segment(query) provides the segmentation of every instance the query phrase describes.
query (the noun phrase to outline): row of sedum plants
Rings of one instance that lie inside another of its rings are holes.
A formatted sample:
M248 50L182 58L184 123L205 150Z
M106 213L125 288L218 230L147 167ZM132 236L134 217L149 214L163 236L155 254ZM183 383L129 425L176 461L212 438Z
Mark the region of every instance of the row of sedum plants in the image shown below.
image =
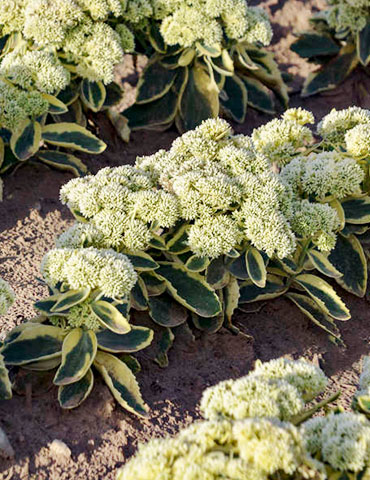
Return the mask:
M2 0L0 7L0 175L32 158L50 166L69 170L80 176L88 171L82 161L73 155L73 151L100 154L107 146L85 127L93 125L92 112L106 111L121 137L128 141L129 129L146 128L165 129L175 122L181 132L194 128L207 118L216 116L223 112L241 123L245 117L247 104L268 113L275 113L274 94L281 105L287 106L287 89L272 55L261 47L270 43L272 35L271 25L265 12L258 8L248 6L246 0L202 0L194 1L161 0ZM124 117L113 108L121 99L122 91L114 81L114 68L123 61L124 53L145 54L148 58L148 65L140 77L136 104L127 110Z
M8 334L0 351L6 365L38 370L57 369L54 380L59 389L59 402L63 408L75 408L88 396L93 384L92 365L100 372L117 400L124 407L140 415L147 411L133 374L139 366L131 355L152 343L153 330L160 332L157 361L162 367L168 363L167 353L173 342L177 327L194 328L213 334L223 326L235 333L240 332L233 324L233 313L243 304L284 296L327 333L336 344L342 343L336 321L349 320L350 312L333 287L335 283L356 296L364 297L367 287L367 263L365 254L369 245L368 231L370 222L369 165L370 111L352 107L341 111L334 110L318 123L317 132L321 139L317 141L306 124L314 123L313 114L301 109L288 109L284 115L254 130L251 136L234 135L229 124L223 119L210 119L175 140L171 148L136 160L135 165L101 169L97 174L71 180L61 188L61 201L68 206L77 222L56 240L56 247L44 257L41 268L44 283L49 287L50 296L34 304L40 316L18 326ZM147 312L153 328L140 325L134 311Z
M291 49L309 61L319 65L319 68L307 77L302 92L302 96L308 96L335 88L353 71L360 66L365 73L369 74L370 50L370 0L327 0L328 8L315 14L311 19L312 29L299 34L297 41L293 43Z
M280 479L347 480L368 479L370 474L370 357L364 359L359 389L355 394L352 405L353 411L345 411L340 407L328 407L341 393L334 393L320 402L310 403L327 388L328 381L324 373L317 367L302 360L294 361L281 358L264 363L257 361L255 369L246 376L235 380L227 380L205 390L200 403L200 409L204 419L182 430L176 437L150 440L146 445L139 445L138 453L117 473L117 480L219 480L276 480ZM325 415L311 418L317 411L325 407Z

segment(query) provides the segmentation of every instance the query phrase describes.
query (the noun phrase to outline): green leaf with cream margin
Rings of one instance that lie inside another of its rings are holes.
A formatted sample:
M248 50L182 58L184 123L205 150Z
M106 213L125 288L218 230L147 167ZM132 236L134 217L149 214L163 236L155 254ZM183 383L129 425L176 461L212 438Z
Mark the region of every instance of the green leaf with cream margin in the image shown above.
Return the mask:
M42 139L47 143L57 146L74 149L80 151L92 154L101 154L106 148L106 144L99 139L88 130L74 123L67 123L63 122L63 123L52 124L42 127Z
M123 408L139 416L144 417L148 414L148 408L142 398L138 384L135 377L129 367L123 362L113 355L104 352L98 351L94 363L94 365L101 374L108 387L116 400Z
M311 274L302 274L295 277L295 282L305 290L321 308L326 313L336 319L344 321L351 318L350 312L344 303L329 284L319 277Z
M159 268L153 272L160 280L164 280L171 295L180 303L192 311L203 317L212 317L220 313L222 307L216 294L212 288L208 285L200 274L194 272L190 272L186 267L180 264L169 262L159 262Z
M84 330L80 328L73 328L64 339L62 350L62 359L61 364L54 377L54 384L59 385L67 385L78 381L82 379L90 368L97 352L97 339L95 333L91 330Z
M91 391L93 387L94 383L94 377L91 368L86 372L85 376L78 381L70 384L64 385L59 386L58 393L58 399L60 406L64 409L72 409L77 407L87 398Z

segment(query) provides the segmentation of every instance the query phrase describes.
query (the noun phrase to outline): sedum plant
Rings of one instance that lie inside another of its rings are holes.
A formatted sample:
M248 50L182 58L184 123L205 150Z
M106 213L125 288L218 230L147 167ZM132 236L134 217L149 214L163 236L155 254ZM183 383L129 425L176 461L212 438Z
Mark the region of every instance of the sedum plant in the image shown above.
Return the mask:
M127 2L119 0L36 0L2 0L0 7L0 174L34 156L43 163L80 174L86 173L86 168L79 159L64 150L69 149L99 155L105 148L105 144L85 128L88 122L84 112L106 110L115 123L115 114L109 109L122 98L120 88L113 81L114 67L122 61L124 53L134 49L134 36L128 26L130 19L126 11L133 0Z
M41 268L44 279L50 290L51 296L35 303L36 309L40 312L39 316L14 328L7 336L0 351L7 366L18 366L31 371L41 371L56 370L53 382L58 388L58 399L62 408L71 409L77 407L85 400L92 390L94 381L93 367L100 373L117 401L126 410L140 416L145 416L148 409L141 396L139 387L134 375L138 368L138 362L130 355L148 346L152 342L153 331L148 328L131 325L129 321L129 295L137 279L137 275L131 263L126 256L109 249L98 250L92 247L84 249L54 249L47 253L43 260Z
M13 290L7 282L0 277L0 316L5 315L14 302L15 300L15 294ZM7 369L5 365L3 357L0 352L0 400L5 400L11 398L11 384L9 378ZM1 341L0 346L1 348Z
M302 94L304 96L309 96L324 91L333 89L345 79L355 68L360 67L367 73L369 72L368 66L370 61L370 44L369 40L370 30L370 4L368 0L327 0L328 8L315 14L311 20L312 30L298 34L298 38L291 48L302 57L321 66L306 78Z
M319 123L318 130L324 140L315 143L311 130L305 124L314 122L313 114L301 109L290 109L281 117L253 131L252 136L233 135L229 123L220 119L209 119L195 129L179 137L168 151L161 150L153 155L138 158L135 165L103 169L95 175L69 181L61 190L61 199L71 210L78 222L57 240L57 246L64 248L111 248L129 256L138 274L138 281L131 293L131 304L134 309L147 311L154 322L163 327L164 344L167 349L174 339L171 329L187 322L204 331L215 332L224 325L236 332L231 317L238 305L273 298L284 295L337 342L342 341L334 320L349 320L350 312L331 286L321 276L327 276L355 295L365 296L367 280L367 266L361 239L366 244L370 200L366 193L368 182L366 119L370 118L368 111L354 107L344 111L331 113Z
M245 377L235 380L228 380L206 390L202 395L201 410L205 420L199 421L181 431L176 437L150 440L146 445L139 445L138 453L117 473L117 480L156 480L162 478L177 480L207 479L212 480L223 478L227 480L309 479L353 479L368 478L370 465L370 423L363 414L346 412L339 408L328 410L326 415L310 419L315 412L337 398L339 392L308 408L304 404L314 398L326 388L327 380L322 370L301 360L295 362L280 358L263 364L259 362L257 368ZM299 402L288 403L293 391ZM289 393L284 400L284 391ZM275 395L280 390L280 396Z
M244 122L247 105L272 115L276 110L276 102L286 106L288 101L287 88L272 54L263 48L271 43L272 29L267 15L261 8L249 6L246 0L196 0L150 0L142 3L141 18L134 28L135 34L141 43L143 52L150 58L139 80L135 104L124 112L132 130L147 128L163 131L174 123L180 132L191 130L208 118L218 116L221 112L238 122Z

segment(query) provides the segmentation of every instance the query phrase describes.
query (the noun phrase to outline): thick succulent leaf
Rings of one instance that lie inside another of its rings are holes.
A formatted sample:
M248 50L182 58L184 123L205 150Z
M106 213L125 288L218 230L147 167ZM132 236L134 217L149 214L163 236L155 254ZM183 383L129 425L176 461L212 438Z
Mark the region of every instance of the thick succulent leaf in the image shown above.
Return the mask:
M240 295L239 304L248 303L263 300L272 299L280 296L286 291L286 287L283 281L280 277L271 274L267 274L266 279L266 284L264 288L261 288L254 284L251 280L247 280L240 285Z
M340 53L332 60L324 65L318 70L309 74L304 84L302 92L302 96L305 97L324 91L333 89L347 77L356 66L358 62L355 49L351 44L341 48Z
M87 168L80 159L72 155L63 152L47 150L41 150L37 153L37 157L41 162L58 169L72 172L76 176L84 176L87 172Z
M5 363L11 365L20 365L41 360L44 360L60 356L62 349L63 340L65 336L65 332L60 328L47 325L37 324L33 327L24 329L16 339L4 345L1 352L4 357Z
M121 406L127 410L139 416L143 417L147 415L148 409L142 398L138 384L130 368L123 362L111 354L98 351L94 363L94 365L101 374L114 397Z
M205 318L201 317L194 313L192 313L192 320L195 327L200 330L206 332L210 334L215 333L220 330L223 325L224 321L224 314L222 311L220 314L214 317Z
M149 271L157 269L159 265L150 255L145 252L141 251L137 251L133 252L132 251L128 252L124 252L125 254L130 260L133 265L137 271Z
M80 303L87 299L91 291L90 287L85 287L87 288L83 288L76 290L69 290L64 293L58 294L58 298L55 304L50 308L51 312L56 313L63 312Z
M11 150L11 148L6 145L4 145L4 153L3 160L0 166L0 174L2 174L8 171L9 171L14 167L19 164L19 159L15 156ZM1 134L1 130L0 128L0 132Z
M181 68L177 70L177 76L175 81L169 91L164 96L145 104L138 104L136 103L124 111L123 115L128 119L130 130L136 130L148 128L155 129L166 129L174 120L176 115L179 96L187 81L188 72L188 68Z
M351 198L347 199L342 202L342 206L345 214L345 219L347 223L361 225L365 224L370 223L370 199L369 195L364 197L356 198Z
M60 354L52 358L35 362L28 363L24 365L22 365L22 369L34 371L47 371L52 370L59 366L61 362L62 355L60 351Z
M335 267L330 261L327 256L316 250L312 250L307 254L312 263L320 272L329 277L334 278L340 278L343 274L335 268Z
M172 348L175 336L170 328L165 328L158 343L159 350L155 358L156 363L162 368L167 367L169 363L168 358L168 351Z
M90 304L90 309L96 316L99 321L103 327L107 328L112 331L119 334L124 334L128 333L132 329L128 321L116 307L104 300L99 300Z
M188 229L188 225L186 224L178 228L172 236L168 237L167 248L169 252L178 255L184 253L190 250L188 244L188 235L187 233Z
M274 103L271 92L260 80L242 75L240 77L245 85L247 90L247 104L252 107L256 109L265 113L273 115L275 112L275 108Z
M149 240L149 245L153 248L160 250L166 250L166 244L164 238L158 235L152 234L152 237L150 241Z
M314 300L307 296L295 293L287 293L286 296L288 298L309 318L318 326L334 337L336 339L340 341L340 333L332 318L323 311L317 304Z
M1 354L0 355L0 400L6 400L12 398L12 390L7 369L5 366L4 360Z
M188 270L196 272L201 272L205 270L208 266L210 262L209 258L207 257L201 257L194 255L193 255L186 261L185 265Z
M311 274L301 274L296 277L295 280L314 300L319 305L322 310L334 318L340 320L348 320L351 316L348 309L344 303L329 284L321 278Z
M174 300L172 296L168 295L166 292L159 296L149 297L149 314L152 319L158 324L164 327L174 327L180 325L186 321L188 316L186 308Z
M179 108L183 127L185 131L195 129L203 120L216 117L219 113L219 91L214 79L210 77L209 72L196 63L189 71L188 80L184 91L181 97Z
M192 48L187 48L185 49L184 49L180 56L178 60L178 64L180 67L184 67L190 65L190 64L194 59L196 55L196 50Z
M164 42L163 38L158 27L157 23L152 23L150 26L148 37L150 41L151 44L156 51L160 53L165 53L166 51L166 46Z
M232 119L240 123L244 122L246 114L247 108L247 104L248 96L246 87L242 80L236 75L230 77L226 77L223 89L224 99L222 96L221 101L223 109L228 114L232 117Z
M62 350L62 359L61 364L54 378L54 384L59 385L65 385L76 382L82 379L90 368L94 360L97 350L97 339L95 333L91 330L84 330L80 328L73 328L64 339Z
M57 314L52 311L52 309L58 301L60 297L60 294L56 294L41 300L34 303L34 307L41 312L46 315L52 316Z
M238 279L242 280L246 280L249 279L249 275L247 270L245 253L243 253L237 258L226 265L226 266L228 270L232 275Z
M75 102L79 96L79 86L73 83L70 83L64 90L60 91L57 97L61 102L68 106Z
M234 74L234 64L226 49L224 49L222 55L222 56L215 58L209 58L209 60L210 64L215 71L217 73L222 76L228 77L232 77ZM227 57L228 54L228 59Z
M177 75L177 70L171 70L164 67L158 59L157 61L150 62L145 68L138 82L137 89L136 104L145 104L149 102L152 102L164 96L169 91L173 84Z
M69 107L67 112L63 114L53 114L52 117L55 123L62 123L77 124L85 128L87 125L87 119L83 111L82 107L82 103L79 98L73 102Z
M254 283L260 288L264 288L266 285L266 275L267 277L266 267L262 256L260 252L254 247L250 247L246 253L246 263L248 274L253 283Z
M105 86L106 92L106 97L103 106L104 110L105 109L112 107L119 103L123 96L123 92L121 88L117 83L113 82L111 82L111 83Z
M206 45L199 42L196 42L196 46L199 53L202 55L213 57L217 57L221 55L221 49L219 45L219 44L210 45Z
M342 275L340 278L336 278L337 283L343 288L353 294L360 297L364 297L366 293L367 282L368 274L366 258L362 247L358 239L353 235L346 237L340 234L338 234L336 245L329 255L329 260Z
M91 391L93 387L94 382L94 378L91 367L82 378L78 381L70 384L64 385L59 386L58 393L58 400L61 407L65 409L72 409L77 407L87 398Z
M106 329L101 331L96 334L99 348L105 351L113 353L133 353L141 350L147 347L152 342L153 336L153 331L149 328L138 326L132 326L130 332L123 334L118 334Z
M104 84L100 81L96 82L92 82L84 78L81 85L81 97L86 106L94 112L100 111L104 104L106 97L106 90Z
M347 237L353 234L362 236L364 234L369 230L369 226L367 225L366 225L346 224L342 230L340 231L341 235L343 235Z
M68 110L68 106L55 96L47 94L43 93L45 94L42 94L43 98L48 101L49 105L49 110L47 111L51 114L62 114L67 112Z
M368 18L365 26L362 30L357 33L356 44L358 58L359 58L362 65L367 66L370 61L370 19Z
M19 160L24 161L33 156L38 150L40 145L41 139L41 125L37 122L29 120L24 120L13 133L10 140L10 145L11 149L14 154Z
M135 375L141 371L141 366L138 360L133 356L128 354L123 354L125 355L120 355L120 360L124 362L130 369L134 375Z
M53 124L47 125L42 128L42 138L44 141L53 145L69 148L93 154L98 154L103 152L106 148L106 144L99 139L85 128L73 123L64 123Z
M304 33L291 45L291 49L300 56L304 58L311 58L321 56L329 56L338 54L340 50L339 44L332 39L329 35L312 32L307 32L309 33Z
M213 260L212 260L207 269L206 276L206 281L212 288L216 290L221 289L227 285L229 281L230 276L229 272L226 267L224 260L225 259L221 256Z
M259 80L273 91L283 106L287 106L289 99L287 86L284 82L279 68L274 59L274 54L263 49L254 47L249 47L246 51L252 60L259 68L255 70L249 70L249 75Z
M157 296L163 294L167 287L165 281L162 280L155 276L154 271L153 273L149 272L142 272L140 275L144 282L149 296Z
M119 138L125 142L129 142L130 138L130 129L128 125L128 119L114 109L113 108L109 108L106 113L116 132Z
M230 323L233 315L235 311L238 307L240 296L240 289L238 281L235 277L231 277L228 285L223 289L225 316L229 323Z
M159 278L165 281L169 292L177 301L192 311L203 317L212 317L218 314L221 310L221 305L217 296L213 289L209 286L201 275L197 273L188 271L184 265L168 262L161 262L159 269L155 271Z
M340 201L336 199L333 199L329 204L330 206L336 210L340 223L338 229L341 230L344 228L346 223L345 214L343 207Z
M145 283L141 277L139 277L136 283L131 291L131 295L130 299L132 308L138 311L144 311L148 309L148 292Z

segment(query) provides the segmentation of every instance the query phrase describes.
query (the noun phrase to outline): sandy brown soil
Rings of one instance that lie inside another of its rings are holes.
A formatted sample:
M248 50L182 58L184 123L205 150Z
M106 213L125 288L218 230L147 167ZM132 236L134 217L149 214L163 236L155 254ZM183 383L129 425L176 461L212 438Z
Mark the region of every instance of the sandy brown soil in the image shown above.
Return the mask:
M332 379L331 389L343 389L341 403L347 407L357 384L361 356L370 351L370 316L367 300L352 298L344 292L339 292L352 310L352 319L339 325L347 348L337 348L329 342L326 335L309 322L299 311L284 299L271 301L255 313L238 312L234 321L242 331L252 336L254 341L224 331L212 336L198 334L194 343L180 334L170 354L170 367L161 370L152 360L154 353L149 349L139 356L143 369L138 376L144 397L151 408L150 416L144 422L122 411L115 403L106 387L98 380L90 397L78 410L61 411L56 400L56 390L42 379L33 386L33 396L15 395L11 401L0 402L0 425L6 432L15 450L15 458L11 460L0 459L0 479L68 480L73 479L115 479L115 471L135 451L137 442L176 431L197 417L197 403L204 388L226 378L237 377L248 372L256 358L266 360L283 355L294 357L303 356L319 364ZM0 338L15 325L33 315L32 303L46 293L36 280L40 261L45 252L52 247L54 238L73 221L69 213L58 201L59 187L70 178L69 174L50 170L45 167L28 165L5 178L5 201L0 204L0 275L12 284L17 294L16 304L0 324ZM292 30L304 30L312 8L322 8L324 0L268 0L262 3L270 10L276 35L272 48L283 67L296 76L292 86L293 92L297 92L305 75L313 68L287 49L293 40ZM102 134L109 147L103 155L88 159L89 168L94 172L105 166L132 163L137 155L153 153L160 148L167 148L176 136L175 130L164 133L141 132L133 134L129 145L115 138L104 116L98 118ZM333 93L302 100L297 93L292 93L291 106L301 105L312 110L319 119L333 107L342 108L355 104L370 108L370 98L358 88L360 81L370 93L370 81L359 72ZM136 75L131 61L123 67L126 104L131 103L134 95L133 81ZM234 126L237 131L247 133L271 118L250 110L245 125ZM62 440L68 447L66 451L56 451L50 444L54 439ZM27 383L27 377L19 380L19 389ZM254 304L245 309L255 309Z

